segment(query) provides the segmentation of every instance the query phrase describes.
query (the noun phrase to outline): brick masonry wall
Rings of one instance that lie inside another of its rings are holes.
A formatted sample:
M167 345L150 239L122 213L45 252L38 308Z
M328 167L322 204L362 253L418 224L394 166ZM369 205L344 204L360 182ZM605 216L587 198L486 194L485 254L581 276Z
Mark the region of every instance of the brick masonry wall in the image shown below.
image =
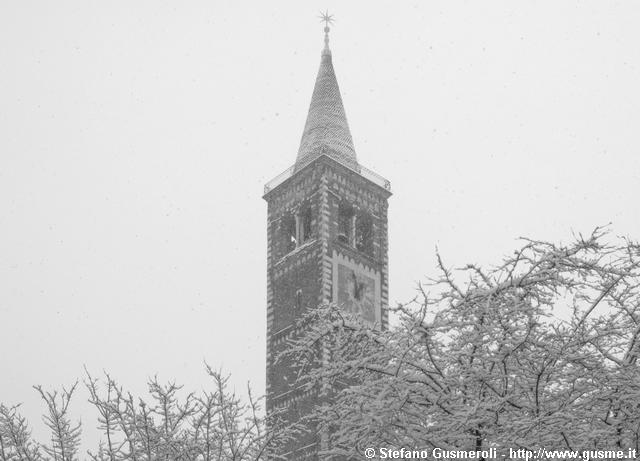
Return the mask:
M289 338L302 333L294 327L306 308L332 301L333 262L332 257L334 248L379 273L381 283L382 327L387 329L388 317L386 309L388 302L388 265L387 200L390 193L328 157L320 157L264 196L268 203L267 262L267 412L277 408L286 408L289 419L296 420L309 412L319 397L312 392L303 392L294 385L296 370L295 364L275 360ZM372 217L374 237L372 256L366 255L338 241L338 205L343 200ZM308 206L311 210L311 239L292 251L287 250L287 239L282 222ZM294 452L290 459L316 459L312 447L320 443L320 437L311 431L285 449ZM300 307L297 302L297 290L301 290Z
M341 166L330 163L325 168L325 176L328 192L327 205L329 210L328 239L328 250L324 256L330 263L334 248L337 252L345 254L368 268L380 273L381 285L382 328L386 329L388 325L388 231L387 213L389 193L353 172ZM372 217L374 239L372 256L364 254L337 240L338 230L338 208L342 201L349 203L358 211L364 211Z

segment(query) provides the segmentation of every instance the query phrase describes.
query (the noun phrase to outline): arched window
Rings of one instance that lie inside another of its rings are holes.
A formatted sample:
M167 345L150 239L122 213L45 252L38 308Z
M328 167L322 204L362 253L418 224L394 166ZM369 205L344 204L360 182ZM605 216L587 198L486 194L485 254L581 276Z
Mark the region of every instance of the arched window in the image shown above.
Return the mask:
M299 216L300 216L299 220L301 228L299 233L300 237L299 240L303 243L311 240L312 236L312 212L310 207L305 207L302 211Z
M369 255L373 257L373 224L371 216L365 212L361 212L356 216L355 237L355 246L357 250Z
M353 207L345 203L340 203L338 211L338 239L339 241L348 245L353 245L354 238L353 231L354 227L353 223L354 219L354 212Z
M286 215L282 217L281 226L281 233L283 250L283 254L288 253L296 248L298 239L297 238L296 220L294 216L290 215Z
M285 214L281 219L280 228L280 232L282 255L289 253L299 246L313 238L313 218L312 211L310 206L306 206L295 214Z

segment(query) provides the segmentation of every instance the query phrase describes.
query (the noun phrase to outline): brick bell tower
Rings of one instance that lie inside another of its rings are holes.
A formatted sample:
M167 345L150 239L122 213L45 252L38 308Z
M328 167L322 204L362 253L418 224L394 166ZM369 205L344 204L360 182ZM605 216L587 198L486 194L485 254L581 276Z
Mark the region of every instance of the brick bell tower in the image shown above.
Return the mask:
M266 408L267 412L284 408L290 421L296 421L308 413L317 402L317 395L296 388L294 365L275 361L277 356L286 346L286 340L300 334L295 324L307 310L332 301L346 311L356 313L378 328L386 329L388 320L386 308L388 304L388 250L387 217L388 198L391 194L389 181L365 168L358 162L333 66L328 34L331 17L325 14L325 44L307 118L295 164L266 185L264 197L268 204ZM308 432L282 451L288 460L316 460L322 437L310 427Z

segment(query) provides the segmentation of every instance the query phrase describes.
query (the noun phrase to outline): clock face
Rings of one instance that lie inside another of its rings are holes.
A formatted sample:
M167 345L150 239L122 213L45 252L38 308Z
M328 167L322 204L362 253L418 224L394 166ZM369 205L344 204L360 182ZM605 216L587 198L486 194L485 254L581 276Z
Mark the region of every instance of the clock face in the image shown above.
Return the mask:
M371 277L343 264L337 264L338 271L337 302L345 311L355 314L372 324L376 322L376 287L375 280Z

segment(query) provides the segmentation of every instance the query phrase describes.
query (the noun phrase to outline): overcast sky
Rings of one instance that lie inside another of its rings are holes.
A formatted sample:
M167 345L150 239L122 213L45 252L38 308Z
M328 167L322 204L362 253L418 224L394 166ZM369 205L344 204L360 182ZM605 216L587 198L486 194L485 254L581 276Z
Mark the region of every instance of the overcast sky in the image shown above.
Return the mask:
M436 246L451 267L469 262L490 264L516 247L519 235L561 241L611 221L613 233L640 238L640 1L526 1L304 2L18 1L0 0L0 402L22 403L39 436L41 403L30 385L61 386L81 377L83 364L96 373L106 369L136 394L144 390L146 377L174 378L194 391L207 385L202 361L231 372L238 387L250 380L258 394L264 391L266 308L266 204L261 198L263 184L294 162L320 60L323 35L317 12L328 7L337 19L330 36L334 63L359 161L392 181L394 195L390 200L390 299L393 304L411 299L417 281L434 274ZM84 389L73 407L87 428L94 426L95 413L87 412Z

